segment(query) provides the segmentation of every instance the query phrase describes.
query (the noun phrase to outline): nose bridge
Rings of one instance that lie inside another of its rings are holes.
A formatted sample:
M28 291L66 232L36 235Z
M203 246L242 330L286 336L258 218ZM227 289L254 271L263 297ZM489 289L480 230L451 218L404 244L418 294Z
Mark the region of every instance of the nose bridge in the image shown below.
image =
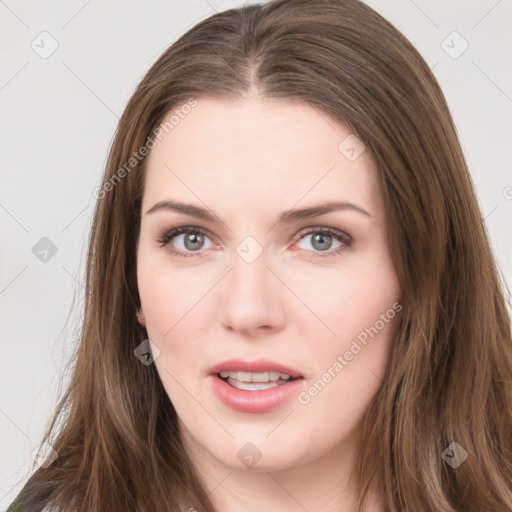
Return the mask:
M267 267L267 253L262 247L259 254L255 254L255 249L250 243L242 242L237 248L236 252L233 256L233 268L231 272L229 287L231 296L236 296L239 302L246 303L245 307L250 306L255 307L257 302L261 306L269 300L272 291L268 285L268 275L270 272Z
M268 327L272 326L276 327L282 320L282 310L279 301L279 290L271 271L267 267L268 262L267 253L260 244L247 236L237 247L232 259L232 269L227 276L224 284L222 310L222 320L225 326L241 330L249 330L264 326Z

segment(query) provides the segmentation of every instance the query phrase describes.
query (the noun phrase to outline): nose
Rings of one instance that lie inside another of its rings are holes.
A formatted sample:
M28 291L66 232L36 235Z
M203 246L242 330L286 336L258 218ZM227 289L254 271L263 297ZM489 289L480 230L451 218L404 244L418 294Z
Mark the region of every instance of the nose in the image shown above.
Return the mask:
M233 267L223 280L222 298L220 306L220 322L226 329L242 333L246 336L254 336L262 332L270 333L282 329L284 325L285 315L282 301L283 285L267 266L266 252L265 251L252 263L245 262L238 254L234 254Z

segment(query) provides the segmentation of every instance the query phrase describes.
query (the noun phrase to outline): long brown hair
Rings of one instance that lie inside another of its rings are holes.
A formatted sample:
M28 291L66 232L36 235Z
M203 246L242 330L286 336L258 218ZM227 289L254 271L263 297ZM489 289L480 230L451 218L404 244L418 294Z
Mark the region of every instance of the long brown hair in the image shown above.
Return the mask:
M171 110L206 95L234 99L255 93L263 97L302 101L344 123L363 141L376 163L387 213L390 250L404 295L383 384L367 410L353 475L359 487L359 507L362 511L369 491L375 484L383 497L385 511L499 511L512 510L512 339L505 298L475 194L446 101L428 65L403 35L373 10L357 0L280 0L218 13L196 25L164 52L140 83L122 115L110 153L96 207L88 251L85 314L72 380L51 421L46 440L59 454L51 465L34 472L17 498L20 510L37 510L50 503L64 510L105 511L178 511L181 503L200 511L215 512L207 491L181 445L176 414L153 365L145 366L134 356L134 350L147 336L134 315L139 302L136 278L136 253L146 157L139 154ZM442 455L455 442L467 452L467 459L454 469Z

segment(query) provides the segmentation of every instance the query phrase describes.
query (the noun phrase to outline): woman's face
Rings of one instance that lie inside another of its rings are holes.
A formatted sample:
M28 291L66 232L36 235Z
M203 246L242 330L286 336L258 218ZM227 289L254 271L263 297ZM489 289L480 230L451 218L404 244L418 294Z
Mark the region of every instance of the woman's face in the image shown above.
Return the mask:
M386 364L393 325L400 309L400 286L387 248L385 211L371 157L349 129L306 104L264 99L245 99L231 102L203 97L174 120L172 130L162 131L148 157L138 250L137 275L142 307L141 319L154 346L156 370L177 413L188 450L213 464L234 469L279 470L324 460L340 460L340 455L352 454L365 412L380 386ZM187 228L189 233L172 231Z

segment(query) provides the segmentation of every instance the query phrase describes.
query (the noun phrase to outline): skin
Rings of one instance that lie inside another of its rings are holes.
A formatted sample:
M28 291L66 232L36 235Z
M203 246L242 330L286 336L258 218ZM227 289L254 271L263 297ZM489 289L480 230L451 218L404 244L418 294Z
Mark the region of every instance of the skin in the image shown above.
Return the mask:
M400 299L400 285L387 247L385 210L371 156L367 150L351 162L337 148L351 132L347 127L304 103L273 100L254 96L232 101L201 97L196 107L150 151L145 181L137 265L138 284L142 306L140 320L160 352L154 364L178 415L186 449L200 473L218 510L232 512L325 510L334 512L355 510L353 482L348 482L364 413L380 387L388 356L393 324L392 319L305 405L295 396L273 412L256 414L237 412L224 405L213 392L207 374L212 365L236 357L250 359L266 358L296 368L304 375L303 391L313 385L349 348L359 334L374 323ZM348 208L286 225L276 223L280 212L331 201L347 201L365 209L369 216ZM219 218L217 222L201 220L182 213L162 210L146 213L157 202L171 199L209 209ZM186 245L183 233L161 247L156 240L171 228L183 226L198 226L208 233L203 245ZM348 234L353 240L349 246L333 237L314 242L314 233L300 238L301 231L326 226ZM236 251L237 246L250 234L264 251L253 263L247 263ZM236 455L250 441L261 453L261 459L250 469ZM380 499L374 496L369 510L381 511ZM169 251L172 247L193 256L180 258Z

